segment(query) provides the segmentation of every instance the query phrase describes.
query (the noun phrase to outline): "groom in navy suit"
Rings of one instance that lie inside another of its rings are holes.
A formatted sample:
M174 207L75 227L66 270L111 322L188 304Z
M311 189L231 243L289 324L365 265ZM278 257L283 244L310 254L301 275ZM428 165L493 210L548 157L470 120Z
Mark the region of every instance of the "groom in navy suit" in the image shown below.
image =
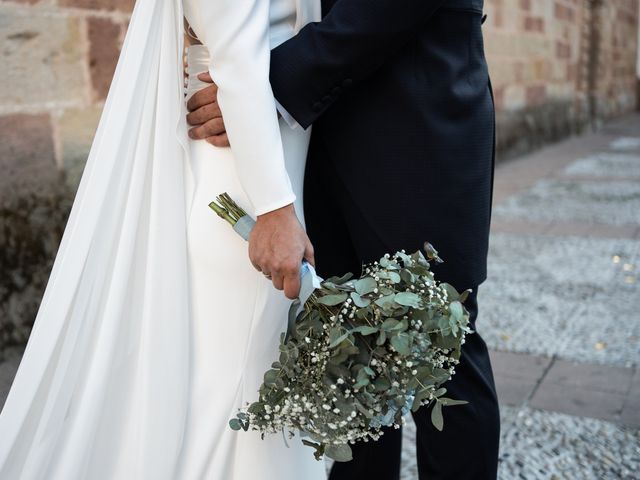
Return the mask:
M415 251L429 240L446 262L433 268L438 279L451 283L459 290L474 289L467 302L473 326L477 316L477 288L485 279L494 169L494 106L482 38L483 0L323 0L323 21L305 26L298 35L271 51L271 85L284 116L305 128L314 124L304 184L306 229L315 249L315 259L319 274L324 277L349 271L358 273L363 262L373 261L385 253L400 250ZM445 430L439 433L431 424L426 406L413 414L417 429L417 457L420 479L496 479L499 436L499 413L489 355L483 339L477 333L469 336L455 377L446 384L450 397L468 400L470 404L445 410ZM388 429L378 442L355 444L353 461L334 464L331 480L399 479L402 432ZM215 145L226 145L223 122L210 106L215 97L215 86L193 96L189 105L194 138L206 138ZM271 229L286 228L286 224L274 219Z

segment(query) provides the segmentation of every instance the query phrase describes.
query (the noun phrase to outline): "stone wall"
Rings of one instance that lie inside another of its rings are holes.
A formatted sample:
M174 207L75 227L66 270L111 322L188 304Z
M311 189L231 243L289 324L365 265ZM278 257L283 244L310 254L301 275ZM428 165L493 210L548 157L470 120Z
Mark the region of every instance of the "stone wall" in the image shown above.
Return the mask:
M2 45L3 67L0 72L0 136L3 140L0 149L0 168L9 175L3 175L2 183L9 181L16 175L23 176L21 172L26 164L34 171L67 170L75 183L83 166L109 85L134 0L0 0L0 41Z
M635 109L638 83L635 68L637 56L638 0L485 0L488 17L485 27L485 39L499 114L499 148L501 152L519 152L579 130L586 125ZM75 185L82 169L108 88L134 0L0 0L0 38L2 42L3 66L0 72L0 135L3 140L0 150L0 164L5 182L28 167L29 172L54 169L67 171L70 185ZM12 139L19 134L22 140Z
M636 68L638 41L638 0L484 0L488 17L485 26L485 45L494 85L498 115L498 149L502 157L514 155L577 132L590 125L597 126L604 120L637 109L637 79Z
M107 92L134 0L0 0L0 47L3 54L0 75L0 356L5 345L24 343L29 333L58 245Z
M110 83L134 0L0 0L0 45L3 63L0 72L0 303L0 352L7 343L22 343L26 339L38 305ZM488 18L484 26L486 47L495 91L498 114L498 148L502 159L579 131L589 125L598 125L602 120L635 109L637 93L636 65L638 37L638 0L485 0Z

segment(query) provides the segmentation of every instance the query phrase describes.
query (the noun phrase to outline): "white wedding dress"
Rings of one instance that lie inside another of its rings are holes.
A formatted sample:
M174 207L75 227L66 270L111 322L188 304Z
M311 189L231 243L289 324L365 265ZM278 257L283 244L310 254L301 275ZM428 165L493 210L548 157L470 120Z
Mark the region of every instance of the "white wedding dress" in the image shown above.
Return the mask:
M281 434L262 438L255 432L234 432L227 425L239 406L256 399L263 373L277 357L278 336L286 327L287 299L249 263L246 243L207 207L216 195L226 191L253 216L295 201L296 211L302 217L302 182L309 132L290 129L278 116L268 80L268 49L292 36L306 22L319 19L319 5L313 0L138 0L97 132L31 336L0 417L0 479L5 480L193 480L318 480L326 478L324 466L297 437L286 442ZM219 98L232 148L222 149L186 138L185 99L202 86L194 74L208 69L219 86ZM188 78L185 93L182 83L182 13L204 45L187 48Z

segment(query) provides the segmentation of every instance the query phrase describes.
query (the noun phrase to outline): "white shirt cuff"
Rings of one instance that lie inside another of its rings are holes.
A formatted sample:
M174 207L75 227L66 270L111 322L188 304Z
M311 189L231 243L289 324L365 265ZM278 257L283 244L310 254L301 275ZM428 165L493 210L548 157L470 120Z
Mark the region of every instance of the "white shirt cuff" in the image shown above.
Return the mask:
M289 113L278 101L274 99L275 101L277 110L289 126L293 129L301 128L300 124L292 117Z

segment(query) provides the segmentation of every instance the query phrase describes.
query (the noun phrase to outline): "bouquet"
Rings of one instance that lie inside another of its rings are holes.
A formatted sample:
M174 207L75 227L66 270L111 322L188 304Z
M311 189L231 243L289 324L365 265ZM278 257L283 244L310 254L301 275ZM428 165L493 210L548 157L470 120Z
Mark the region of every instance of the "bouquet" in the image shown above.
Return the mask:
M292 306L288 331L281 335L279 348L280 356L265 373L258 400L243 407L229 423L234 430L256 430L264 434L300 431L304 444L314 448L317 460L325 455L337 461L351 460L351 444L357 441L377 440L383 433L382 427L391 426L398 428L404 423L404 415L425 405L432 406L431 419L436 429L443 429L443 408L468 402L448 398L442 385L454 375L469 326L469 314L462 304L470 291L459 293L450 285L435 281L429 262L441 262L436 250L429 244L425 244L425 252L385 254L380 260L363 266L362 276L355 280L351 274L319 281ZM238 221L248 233L252 221L225 193L209 206L238 229ZM316 276L311 268L302 269L309 275Z

